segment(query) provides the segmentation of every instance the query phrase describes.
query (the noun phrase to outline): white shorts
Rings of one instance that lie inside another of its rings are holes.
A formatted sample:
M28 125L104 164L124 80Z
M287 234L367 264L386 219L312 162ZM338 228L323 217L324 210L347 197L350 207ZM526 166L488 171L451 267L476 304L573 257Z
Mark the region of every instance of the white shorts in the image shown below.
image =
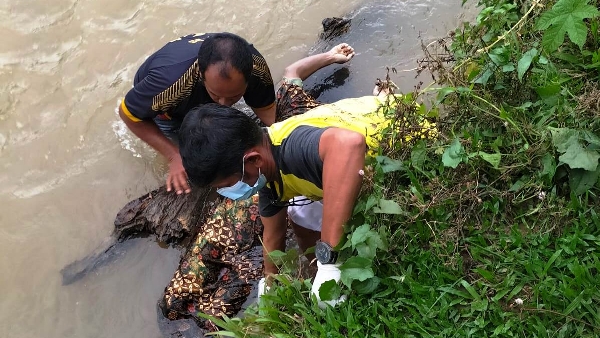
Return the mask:
M288 206L287 210L289 219L296 224L304 228L320 232L322 228L323 205L322 201L306 201L306 197L300 196L293 199L289 202L296 201L299 205Z

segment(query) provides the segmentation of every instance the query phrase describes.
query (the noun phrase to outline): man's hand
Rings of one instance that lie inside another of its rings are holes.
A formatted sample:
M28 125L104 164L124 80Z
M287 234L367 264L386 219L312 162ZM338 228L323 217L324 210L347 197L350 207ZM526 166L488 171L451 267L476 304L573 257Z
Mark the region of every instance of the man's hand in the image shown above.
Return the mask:
M336 283L340 281L341 276L341 272L339 268L339 264L322 264L319 262L317 262L318 271L314 279L311 291L317 298L319 307L323 309L326 308L327 305L334 306L345 301L347 296L343 295L338 299L330 300L321 300L319 292L322 285L326 282L333 279Z
M121 118L130 130L137 136L169 160L169 172L166 181L167 191L175 190L177 194L181 194L185 191L187 193L192 192L187 182L187 175L183 166L181 156L176 145L163 134L152 120L141 120L136 122L131 120L125 113L122 106L119 106L119 114Z
M333 59L333 62L338 63L344 63L349 61L355 54L354 50L351 46L346 43L342 43L334 47L328 52Z
M177 194L188 193L192 192L188 184L188 180L187 175L183 166L181 157L178 151L169 158L169 172L166 181L167 191L171 192L174 188Z
M355 55L354 50L352 47L345 43L341 43L327 52L322 53L310 56L295 62L289 66L284 71L284 77L290 79L298 78L304 81L309 76L318 70L333 63L344 63L349 61Z

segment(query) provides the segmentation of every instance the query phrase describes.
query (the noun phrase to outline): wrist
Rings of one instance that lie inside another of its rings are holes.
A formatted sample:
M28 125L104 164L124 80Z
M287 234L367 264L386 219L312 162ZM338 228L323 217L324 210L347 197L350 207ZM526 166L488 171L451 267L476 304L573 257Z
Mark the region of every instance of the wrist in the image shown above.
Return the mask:
M315 246L315 255L319 264L323 265L334 264L337 262L338 254L330 244L321 240L318 240Z
M317 262L317 271L322 270L320 271L330 270L339 271L341 264L340 262L332 263L328 264L324 264L318 261Z
M175 149L170 149L164 154L168 161L171 162L178 160L181 161L180 153L179 152L178 148L173 148Z
M337 62L336 55L337 53L332 50L326 52L325 61L328 66Z

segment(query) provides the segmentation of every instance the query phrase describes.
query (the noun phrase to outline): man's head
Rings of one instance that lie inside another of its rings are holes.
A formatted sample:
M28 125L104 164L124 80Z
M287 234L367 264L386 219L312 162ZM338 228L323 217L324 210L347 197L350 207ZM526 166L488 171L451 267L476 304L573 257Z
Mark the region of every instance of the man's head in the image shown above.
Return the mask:
M231 187L241 180L251 186L255 184L259 178L261 167L266 166L265 146L263 146L264 132L251 118L239 110L225 106L211 103L198 106L189 111L184 118L179 133L180 152L184 167L191 182L196 185L201 187L209 185L216 188Z
M245 93L251 74L253 66L252 50L247 41L236 35L229 33L218 33L212 35L203 42L199 50L198 57L199 70L205 86L212 100L223 105L230 106L237 102Z

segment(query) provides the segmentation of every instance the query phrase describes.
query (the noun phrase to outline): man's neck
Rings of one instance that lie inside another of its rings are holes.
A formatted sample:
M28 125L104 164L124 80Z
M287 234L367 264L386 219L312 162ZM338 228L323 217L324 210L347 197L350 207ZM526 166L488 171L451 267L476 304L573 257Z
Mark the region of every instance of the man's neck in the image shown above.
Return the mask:
M261 171L265 176L269 182L278 181L279 176L279 172L276 159L272 151L272 143L269 136L266 131L263 135L263 141L262 143L264 163L261 169Z

